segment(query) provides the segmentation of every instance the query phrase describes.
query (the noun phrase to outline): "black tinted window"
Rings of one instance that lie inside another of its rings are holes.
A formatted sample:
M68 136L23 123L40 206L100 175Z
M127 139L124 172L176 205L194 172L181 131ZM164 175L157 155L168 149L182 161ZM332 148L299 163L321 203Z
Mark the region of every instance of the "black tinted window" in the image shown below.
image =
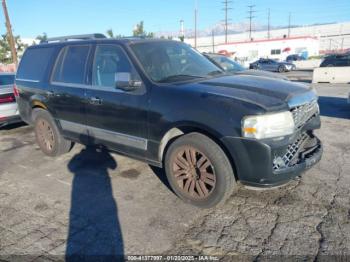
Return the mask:
M117 73L132 73L132 79L139 79L139 78L129 61L126 55L120 47L115 45L98 45L96 49L95 58L93 68L92 84L96 86L115 87L115 81Z
M14 75L0 75L0 85L12 85L14 82L14 77L15 79Z
M36 80L42 80L50 61L54 52L54 47L48 47L44 48L29 48L24 54L21 60L17 73L17 79Z
M84 78L86 66L87 61L90 48L89 46L70 46L64 48L61 52L58 58L53 76L52 81L57 82L69 83L78 84L84 84Z

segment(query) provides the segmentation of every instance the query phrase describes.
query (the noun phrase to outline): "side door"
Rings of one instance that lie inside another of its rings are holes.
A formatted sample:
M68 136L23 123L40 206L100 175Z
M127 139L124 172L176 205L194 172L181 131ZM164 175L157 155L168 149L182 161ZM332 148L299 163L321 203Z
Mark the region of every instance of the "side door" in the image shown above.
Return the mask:
M115 44L97 44L95 50L91 71L91 87L87 90L86 97L87 101L86 108L86 116L89 135L97 144L102 144L112 149L141 159L145 157L147 149L148 143L147 119L148 115L148 95L146 87L142 82L140 77L122 46ZM132 80L138 81L140 87L130 90L116 88L116 78L118 73L127 74L131 75Z
M51 78L51 82L48 95L52 97L52 106L54 110L55 116L61 127L63 134L73 139L80 141L87 137L85 109L86 102L85 98L85 94L87 86L87 66L88 60L92 47L91 45L69 45L62 48L57 59Z

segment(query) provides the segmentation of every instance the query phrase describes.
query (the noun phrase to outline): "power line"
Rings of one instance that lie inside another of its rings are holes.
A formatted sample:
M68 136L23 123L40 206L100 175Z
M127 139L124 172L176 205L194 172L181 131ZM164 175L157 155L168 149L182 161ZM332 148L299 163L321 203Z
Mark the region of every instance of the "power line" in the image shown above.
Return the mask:
M252 19L256 17L252 15L256 12L256 11L252 9L256 6L254 5L248 5L247 7L249 8L248 13L249 16L247 17L249 20L249 38L251 41L252 37Z
M231 2L233 1L225 0L222 3L224 4L224 8L222 10L224 11L225 15L224 23L225 29L225 41L226 45L228 41L228 24L231 19L228 18L228 11L232 9L228 6L233 3Z

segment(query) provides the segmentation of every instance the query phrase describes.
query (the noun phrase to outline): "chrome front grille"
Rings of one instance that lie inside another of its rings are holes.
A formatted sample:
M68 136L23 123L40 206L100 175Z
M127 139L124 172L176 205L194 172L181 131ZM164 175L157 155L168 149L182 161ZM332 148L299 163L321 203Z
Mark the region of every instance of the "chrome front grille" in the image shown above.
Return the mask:
M309 138L309 136L306 132L301 134L300 134L294 142L294 143L290 144L287 149L284 155L275 157L273 163L273 169L276 170L283 168L289 167L294 165L297 164L299 152L302 150L306 142Z
M313 101L303 105L295 107L291 109L291 113L292 113L295 124L296 129L300 129L303 126L314 116L319 114L319 107L317 101L318 100L313 100Z

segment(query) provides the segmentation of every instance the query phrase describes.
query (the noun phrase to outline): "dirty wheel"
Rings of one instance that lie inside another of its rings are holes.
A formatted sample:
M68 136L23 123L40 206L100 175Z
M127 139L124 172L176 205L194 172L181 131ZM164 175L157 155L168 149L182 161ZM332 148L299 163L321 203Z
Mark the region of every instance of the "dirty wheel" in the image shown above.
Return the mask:
M40 148L46 155L51 156L57 156L67 152L72 148L72 142L65 139L61 136L54 121L48 112L44 110L40 109L35 109L33 112L33 117L35 125L35 133L37 142Z
M172 173L178 183L179 190L186 194L190 197L196 199L204 199L208 197L213 191L215 187L216 181L216 177L214 168L212 164L208 158L202 153L196 149L189 146L185 146L180 148L175 158L172 162L173 163L173 167Z
M55 142L54 133L51 126L50 125L45 119L39 118L36 123L35 129L36 129L38 143L40 147L41 148L48 152L52 151L55 145Z
M234 187L235 181L231 165L227 157L220 147L213 141L204 135L197 133L191 133L177 139L169 148L166 155L165 163L166 173L170 184L177 195L185 201L198 206L207 208L224 201L231 193Z

